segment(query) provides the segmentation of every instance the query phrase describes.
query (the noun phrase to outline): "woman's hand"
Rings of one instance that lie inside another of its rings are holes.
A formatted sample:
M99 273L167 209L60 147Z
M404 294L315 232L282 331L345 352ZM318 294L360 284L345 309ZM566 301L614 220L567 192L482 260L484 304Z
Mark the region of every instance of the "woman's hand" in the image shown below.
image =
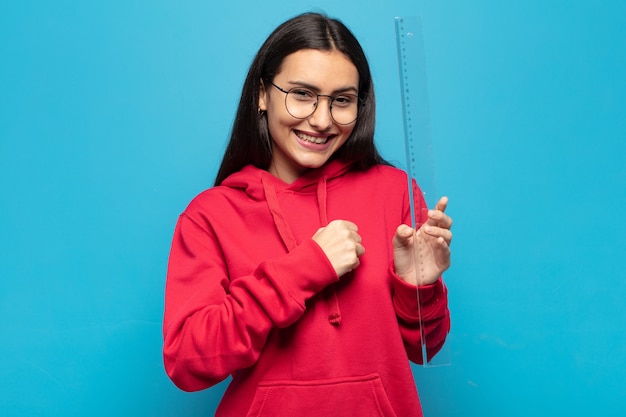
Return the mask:
M366 251L361 244L362 239L357 232L358 228L354 223L344 220L334 220L325 227L319 229L312 238L322 249L328 258L339 277L340 277L356 268L360 265L359 257Z
M442 197L436 205L435 210L428 210L428 219L417 231L406 225L399 226L393 239L394 257L394 265L396 274L408 283L415 285L428 285L436 282L441 275L450 265L450 247L452 236L450 229L452 225L452 219L444 213L448 202L448 197Z

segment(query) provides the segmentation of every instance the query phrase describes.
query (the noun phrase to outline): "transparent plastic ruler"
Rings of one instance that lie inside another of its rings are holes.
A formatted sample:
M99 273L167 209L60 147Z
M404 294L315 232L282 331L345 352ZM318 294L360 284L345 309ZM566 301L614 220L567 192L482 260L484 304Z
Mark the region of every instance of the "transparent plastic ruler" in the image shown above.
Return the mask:
M434 161L432 145L429 102L428 94L423 36L421 20L417 17L396 17L395 22L403 109L405 141L407 162L407 171L410 177L416 180L420 186L427 204L431 207L436 203L437 196L435 188Z
M437 201L433 151L431 133L430 115L422 25L421 20L416 17L395 17L395 25L403 114L408 182L412 226L415 230L419 225L417 219L416 202L421 200L420 195L414 195L413 180L417 183L424 199L428 207L434 207ZM424 366L444 365L449 363L449 353L443 348L434 356L439 340L428 340L428 335L424 333L425 323L421 322L422 333L422 354ZM417 281L421 279L423 248L418 245L414 252L415 258ZM421 318L421 305L418 292L418 313ZM417 230L416 235L421 232Z

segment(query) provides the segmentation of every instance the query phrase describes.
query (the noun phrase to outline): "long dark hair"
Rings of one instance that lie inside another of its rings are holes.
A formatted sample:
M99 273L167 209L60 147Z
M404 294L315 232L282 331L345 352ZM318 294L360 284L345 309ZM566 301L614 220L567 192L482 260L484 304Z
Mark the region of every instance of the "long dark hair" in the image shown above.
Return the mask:
M243 86L241 98L231 132L231 136L215 181L216 186L221 184L224 179L250 163L262 169L268 169L272 157L271 140L266 117L258 112L258 101L262 80L271 82L279 71L286 56L303 49L312 49L328 51L337 50L347 56L355 66L359 75L359 94L361 101L357 120L351 135L344 145L336 151L333 157L349 162L354 162L354 167L363 170L380 163L387 164L380 155L374 143L375 113L375 95L368 62L359 42L347 27L340 21L318 13L305 13L286 21L274 30L261 47L252 63Z

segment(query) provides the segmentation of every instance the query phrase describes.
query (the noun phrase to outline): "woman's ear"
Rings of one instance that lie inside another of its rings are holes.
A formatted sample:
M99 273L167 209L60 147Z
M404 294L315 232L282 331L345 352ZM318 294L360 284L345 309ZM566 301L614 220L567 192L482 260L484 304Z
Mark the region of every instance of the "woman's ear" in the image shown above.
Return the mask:
M265 112L267 109L266 94L266 91L264 83L262 79L260 81L259 93L258 104L258 113Z

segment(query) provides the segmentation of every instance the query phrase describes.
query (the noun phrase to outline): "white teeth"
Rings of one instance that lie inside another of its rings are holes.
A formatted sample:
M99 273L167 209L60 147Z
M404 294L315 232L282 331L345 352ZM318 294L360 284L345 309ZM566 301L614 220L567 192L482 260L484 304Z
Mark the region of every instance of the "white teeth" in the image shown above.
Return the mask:
M297 135L300 139L305 140L305 141L317 144L322 144L327 142L328 138L329 137L315 137L307 135L301 132L298 132Z

